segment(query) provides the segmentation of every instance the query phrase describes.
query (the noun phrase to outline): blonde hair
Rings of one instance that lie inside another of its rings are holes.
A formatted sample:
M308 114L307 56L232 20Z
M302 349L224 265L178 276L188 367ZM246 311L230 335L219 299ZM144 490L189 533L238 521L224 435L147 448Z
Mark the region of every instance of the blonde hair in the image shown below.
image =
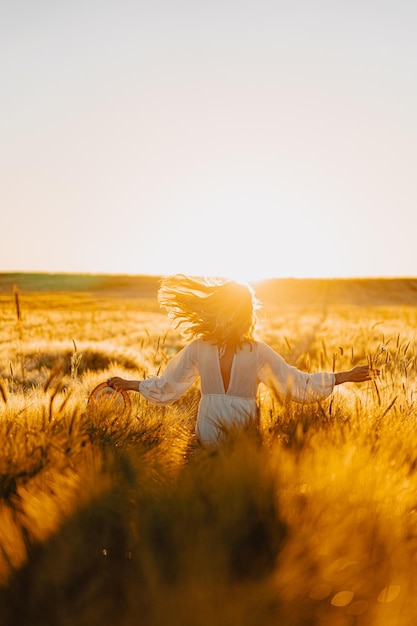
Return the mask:
M256 310L260 305L250 285L238 283L232 280L200 279L188 277L184 275L176 275L162 279L158 297L159 305L167 312L169 317L177 322L177 327L183 325L183 333L194 338L200 337L222 346L240 346L243 342L253 340L256 323Z

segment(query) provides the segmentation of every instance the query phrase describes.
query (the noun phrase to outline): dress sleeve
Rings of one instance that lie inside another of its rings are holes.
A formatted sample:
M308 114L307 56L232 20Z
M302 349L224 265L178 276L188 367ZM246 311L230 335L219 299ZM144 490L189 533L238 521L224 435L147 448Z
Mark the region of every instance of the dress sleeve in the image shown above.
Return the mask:
M257 367L258 377L261 382L272 388L278 393L283 396L298 402L312 402L326 399L333 391L335 383L335 377L333 373L326 372L322 372L310 374L303 372L295 367L288 365L282 357L266 344L261 342L258 344L257 361Z
M199 376L198 359L198 342L194 341L179 352L171 359L162 375L158 376L153 376L140 382L139 387L140 393L149 401L154 404L158 404L164 406L178 400L189 388Z

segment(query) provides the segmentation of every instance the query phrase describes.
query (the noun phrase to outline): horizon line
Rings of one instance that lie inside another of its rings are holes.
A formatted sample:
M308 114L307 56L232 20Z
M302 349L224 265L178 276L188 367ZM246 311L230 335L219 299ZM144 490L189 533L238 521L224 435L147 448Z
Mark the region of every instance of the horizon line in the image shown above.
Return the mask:
M217 276L225 278L230 278L232 277L210 274L194 274L189 272L161 273L146 273L140 272L138 273L126 272L77 271L63 270L0 270L0 275L25 275L76 276L129 277L140 277L159 278L163 276L169 276L177 274L185 274L191 276L198 276L202 277L209 276ZM323 275L317 276L273 275L245 280L249 283L257 283L272 280L413 280L417 279L417 274L411 275L373 275L354 275L346 276L342 275L334 276Z

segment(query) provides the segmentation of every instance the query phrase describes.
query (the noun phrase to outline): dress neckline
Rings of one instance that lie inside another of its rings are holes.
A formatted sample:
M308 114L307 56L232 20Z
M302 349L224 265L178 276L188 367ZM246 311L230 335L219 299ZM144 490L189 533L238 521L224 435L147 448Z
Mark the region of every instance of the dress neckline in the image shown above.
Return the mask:
M230 388L232 380L233 369L236 353L236 349L232 347L217 347L216 351L220 377L223 388L224 393L226 394Z

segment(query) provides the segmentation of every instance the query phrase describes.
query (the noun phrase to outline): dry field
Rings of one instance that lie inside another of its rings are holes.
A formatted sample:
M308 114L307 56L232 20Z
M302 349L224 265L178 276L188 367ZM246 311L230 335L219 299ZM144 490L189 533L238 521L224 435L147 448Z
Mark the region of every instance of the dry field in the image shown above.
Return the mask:
M10 626L130 625L159 626L414 626L417 614L417 432L416 375L417 281L273 281L255 286L264 304L257 333L288 360L306 371L347 369L368 361L381 368L381 378L368 384L340 386L325 404L304 406L290 404L260 387L261 424L258 432L233 432L215 451L199 449L192 437L199 391L196 386L171 408L156 408L131 392L130 414L119 416L112 409L92 410L86 403L91 390L110 375L141 378L158 372L181 346L182 339L158 310L156 299L157 279L2 275L0 283L0 624Z

